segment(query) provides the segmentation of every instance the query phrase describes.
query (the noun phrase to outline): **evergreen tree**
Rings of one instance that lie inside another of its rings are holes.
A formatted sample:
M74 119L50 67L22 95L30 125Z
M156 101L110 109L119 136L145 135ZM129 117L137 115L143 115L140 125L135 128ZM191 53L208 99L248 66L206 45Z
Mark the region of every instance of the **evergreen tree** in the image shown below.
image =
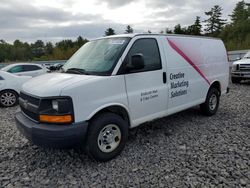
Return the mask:
M220 6L216 5L209 11L204 14L209 17L208 19L204 21L206 24L205 32L209 35L216 36L220 33L223 27L226 23L226 20L221 18L222 16L222 8Z
M105 32L105 36L115 35L115 30L111 28L108 28Z
M79 35L76 42L79 47L83 45L84 43L84 39L80 36Z
M44 48L44 46L45 46L43 41L42 40L38 40L33 44L31 45L32 47L37 48Z
M235 24L242 21L247 20L249 16L249 10L246 9L246 3L243 1L245 0L238 2L236 5L236 6L233 11L232 15L230 15L231 19L233 22L233 24Z
M87 39L83 39L80 35L77 39L76 44L78 48L79 48L87 42L89 41Z
M177 34L186 34L186 28L184 27L183 29L180 24L177 24L174 28L174 33Z
M0 45L0 62L4 62L7 61L12 60L11 57L12 46L4 41L5 40L1 40Z
M201 17L197 16L195 21L194 24L188 27L186 34L195 35L201 35L201 31L202 27L201 23L200 18Z
M53 52L53 44L51 42L47 42L45 46L45 50L46 54L52 54Z
M133 29L130 25L127 25L125 32L125 33L129 34L127 33L133 33L134 30Z
M22 47L23 45L23 43L19 40L18 39L13 42L14 47Z
M57 43L56 42L56 47L57 47L65 51L70 48L73 48L74 46L74 42L72 40L68 39L64 40L63 40Z
M248 49L250 48L250 9L248 5L243 1L241 1L236 4L232 14L230 16L232 20L232 23L227 25L223 30L220 36L222 38L226 45L227 49L233 50Z
M173 31L171 29L167 28L165 30L166 35L167 34L173 34Z

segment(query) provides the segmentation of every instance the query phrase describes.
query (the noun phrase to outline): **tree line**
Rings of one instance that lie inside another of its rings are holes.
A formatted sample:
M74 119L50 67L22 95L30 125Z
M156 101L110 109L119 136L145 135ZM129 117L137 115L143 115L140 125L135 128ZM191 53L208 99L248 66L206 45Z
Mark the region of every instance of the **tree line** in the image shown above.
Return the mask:
M29 61L50 60L63 60L67 59L73 55L81 46L87 42L88 42L88 40L83 38L80 36L74 41L73 41L69 39L60 41L55 44L48 42L44 43L42 40L38 40L34 43L21 42L20 40L15 40L13 44L6 43L4 40L0 40L0 62L17 61Z
M187 27L183 27L179 24L175 25L174 29L167 28L159 33L176 34L194 35L201 36L205 36L216 37L221 38L224 42L226 46L227 50L231 50L250 49L250 5L243 0L238 2L230 15L231 21L229 21L223 18L222 12L223 8L218 5L213 6L209 11L204 12L206 19L202 20L200 16L196 16L193 24ZM3 40L0 40L0 62L17 61L25 61L52 60L61 60L68 59L71 55L89 40L80 36L74 41L69 39L58 42L54 44L50 42L45 43L41 40L37 40L36 42L30 44L19 40L15 40L13 44L9 44ZM104 36L107 36L117 34L113 28L107 28L104 33ZM134 29L129 24L125 29L124 33L133 33ZM147 33L152 33L149 29Z

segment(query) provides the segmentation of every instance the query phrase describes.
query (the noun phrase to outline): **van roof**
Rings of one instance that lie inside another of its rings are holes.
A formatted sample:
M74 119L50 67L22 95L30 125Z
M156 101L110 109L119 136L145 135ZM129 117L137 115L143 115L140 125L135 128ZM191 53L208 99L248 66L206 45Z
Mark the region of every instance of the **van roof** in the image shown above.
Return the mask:
M110 38L123 37L127 37L132 38L138 36L145 36L143 35L148 36L172 36L183 37L198 38L208 39L221 40L221 39L213 37L201 36L190 35L178 34L166 34L150 33L133 33L131 34L122 34L114 35L103 37L98 38L98 39L105 38Z

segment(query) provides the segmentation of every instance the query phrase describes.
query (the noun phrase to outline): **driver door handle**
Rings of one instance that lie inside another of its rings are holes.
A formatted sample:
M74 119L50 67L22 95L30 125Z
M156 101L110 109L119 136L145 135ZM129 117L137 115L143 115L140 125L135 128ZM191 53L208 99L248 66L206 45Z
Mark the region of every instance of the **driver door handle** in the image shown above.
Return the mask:
M166 72L163 72L163 82L165 85L167 81Z

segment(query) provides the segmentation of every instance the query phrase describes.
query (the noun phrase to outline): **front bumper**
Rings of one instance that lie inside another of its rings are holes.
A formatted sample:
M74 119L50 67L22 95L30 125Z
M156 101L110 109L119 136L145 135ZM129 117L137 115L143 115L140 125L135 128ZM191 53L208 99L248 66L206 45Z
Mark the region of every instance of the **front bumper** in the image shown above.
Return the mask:
M15 117L16 125L19 131L29 140L36 145L53 148L70 148L84 144L87 132L88 126L88 122L74 123L75 124L65 125L46 124L36 123L32 121L28 118L21 112L16 112Z
M239 72L234 71L236 72L231 72L231 77L232 77L242 78L245 79L243 78L250 79L250 72L245 72L241 71L243 72L237 71Z

